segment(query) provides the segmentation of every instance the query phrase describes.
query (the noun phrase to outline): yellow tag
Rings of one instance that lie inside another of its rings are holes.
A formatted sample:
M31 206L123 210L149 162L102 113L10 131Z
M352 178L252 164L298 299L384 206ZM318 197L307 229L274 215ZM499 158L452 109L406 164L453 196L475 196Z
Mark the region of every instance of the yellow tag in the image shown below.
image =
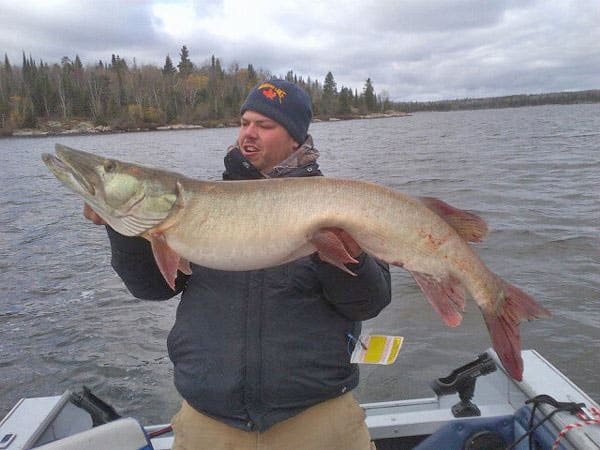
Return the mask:
M351 363L375 364L388 365L394 363L399 353L404 338L400 336L372 335L361 336L356 344L353 352L351 356Z

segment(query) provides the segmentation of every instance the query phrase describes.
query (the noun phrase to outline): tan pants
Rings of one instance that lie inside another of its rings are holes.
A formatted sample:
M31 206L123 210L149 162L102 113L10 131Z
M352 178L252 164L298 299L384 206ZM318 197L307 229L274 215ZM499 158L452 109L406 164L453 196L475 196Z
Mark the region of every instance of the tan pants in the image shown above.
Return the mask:
M234 428L201 414L184 401L180 410L173 418L172 422L175 438L172 450L376 450L375 445L370 442L369 432L364 420L365 413L350 392L341 396L314 406L291 418L276 424L264 432L248 432Z

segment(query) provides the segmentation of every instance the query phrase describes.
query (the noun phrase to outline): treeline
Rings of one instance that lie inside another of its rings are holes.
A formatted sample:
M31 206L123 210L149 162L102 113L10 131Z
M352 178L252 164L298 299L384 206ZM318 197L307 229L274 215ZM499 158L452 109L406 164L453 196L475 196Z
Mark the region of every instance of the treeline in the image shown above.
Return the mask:
M74 60L64 56L59 63L37 62L23 54L22 66L12 65L5 53L4 63L0 65L0 134L10 134L14 129L42 127L50 121L66 123L72 120L87 120L96 125L108 126L112 129L150 128L162 125L179 123L210 125L237 120L239 109L248 92L257 82L272 77L268 71L254 69L252 63L243 68L234 63L224 70L219 59L213 56L204 64L197 65L190 61L188 47L182 46L177 66L167 55L163 67L132 64L118 55L112 55L111 61L84 67L78 55ZM342 86L339 90L331 71L326 75L323 83L299 76L290 71L283 77L295 82L305 89L312 98L315 117L344 116L380 111L391 106L387 98L377 97L371 80L367 79L361 92Z
M600 103L600 90L586 90L584 91L547 93L541 94L527 94L496 97L434 101L430 102L408 102L394 103L393 108L406 112L439 111L473 110L480 109L490 109L557 104Z
M117 129L151 128L172 124L194 124L210 126L237 121L239 108L251 88L259 81L269 79L273 75L264 69L255 70L252 64L242 68L234 63L224 70L219 59L213 56L199 66L190 61L188 47L182 46L177 65L167 54L163 67L148 65L139 66L113 54L111 60L84 67L79 57L63 57L60 63L37 62L23 53L22 66L12 65L6 54L0 66L0 135L10 135L15 130L25 128L42 129L51 123L67 127L71 121L87 121L94 125ZM302 77L290 71L284 75L278 75L303 87L312 99L314 113L317 118L350 118L372 113L395 112L441 111L528 106L532 105L600 102L600 90L436 101L430 102L391 102L385 90L377 95L370 77L366 80L360 91L343 86L338 87L332 73L328 71L323 82Z

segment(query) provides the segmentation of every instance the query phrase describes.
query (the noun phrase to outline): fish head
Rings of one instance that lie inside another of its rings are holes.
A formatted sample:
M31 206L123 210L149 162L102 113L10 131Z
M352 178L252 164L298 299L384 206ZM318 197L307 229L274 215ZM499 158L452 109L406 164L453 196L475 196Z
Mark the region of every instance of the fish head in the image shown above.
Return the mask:
M109 225L122 234L130 236L139 235L154 228L167 219L177 203L179 192L177 175L170 172L121 161L70 148L56 144L56 155L44 154L41 158L53 174L65 185L85 200Z

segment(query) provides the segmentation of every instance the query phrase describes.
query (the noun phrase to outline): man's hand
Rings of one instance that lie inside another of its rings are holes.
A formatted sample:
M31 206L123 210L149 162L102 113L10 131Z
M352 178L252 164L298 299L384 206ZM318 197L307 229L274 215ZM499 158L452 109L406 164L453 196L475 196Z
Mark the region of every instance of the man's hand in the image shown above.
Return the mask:
M84 217L85 217L92 222L97 225L104 225L108 224L86 203L84 203L83 213Z

